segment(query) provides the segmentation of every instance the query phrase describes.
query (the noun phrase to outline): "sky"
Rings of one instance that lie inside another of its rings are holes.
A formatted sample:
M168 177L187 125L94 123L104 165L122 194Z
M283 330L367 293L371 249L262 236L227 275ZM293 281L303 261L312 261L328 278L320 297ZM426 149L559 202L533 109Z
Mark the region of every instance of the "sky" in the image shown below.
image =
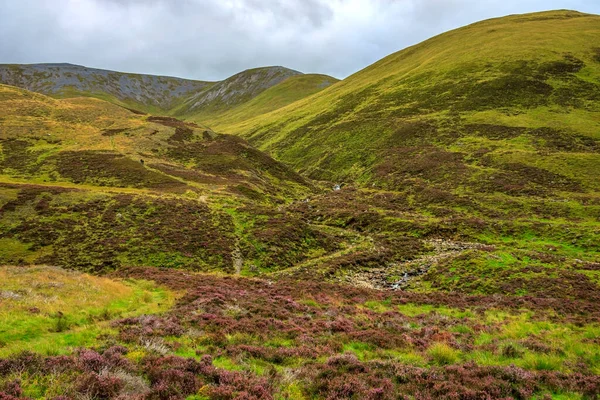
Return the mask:
M264 66L280 65L307 73L321 73L343 78L390 54L442 32L484 19L511 14L556 9L571 9L600 15L600 0L53 0L0 0L0 63L17 63L64 62L112 70L174 76L203 80L220 80L246 69Z

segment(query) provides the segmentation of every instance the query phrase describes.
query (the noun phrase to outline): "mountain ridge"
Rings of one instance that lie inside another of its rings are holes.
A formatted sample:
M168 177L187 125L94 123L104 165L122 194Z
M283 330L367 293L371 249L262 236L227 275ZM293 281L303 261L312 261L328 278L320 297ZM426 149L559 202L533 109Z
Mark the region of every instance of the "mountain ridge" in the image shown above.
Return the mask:
M284 67L277 66L248 69L221 81L201 81L175 77L145 74L120 72L66 63L44 63L42 64L0 64L0 82L25 89L60 98L67 98L81 96L99 98L129 108L155 114L178 115L202 112L204 116L213 111L221 112L232 106L239 105L252 99L267 89L280 83L290 77L304 74Z

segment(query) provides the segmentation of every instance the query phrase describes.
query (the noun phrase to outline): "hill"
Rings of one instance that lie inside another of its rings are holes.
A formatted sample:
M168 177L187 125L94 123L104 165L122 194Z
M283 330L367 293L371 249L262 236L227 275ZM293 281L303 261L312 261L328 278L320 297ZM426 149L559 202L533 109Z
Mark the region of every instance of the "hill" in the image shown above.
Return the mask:
M350 250L300 264L274 275L310 279L316 277L375 288L447 291L486 294L586 297L597 287L597 277L582 266L599 261L600 231L597 224L600 208L600 181L596 178L600 165L600 59L596 43L600 33L600 17L564 10L496 18L451 31L394 54L317 93L266 114L249 119L213 121L210 126L215 130L238 134L306 176L339 184L343 189L311 198L310 203L293 204L290 208L308 221L354 232L358 238Z
M273 111L318 92L339 81L336 79L326 75L312 74L303 74L290 77L273 86L270 87L249 101L215 109L208 108L208 109L203 108L196 113L192 112L184 115L186 119L200 122L210 125L221 126L234 121L238 122L250 119Z
M149 112L162 112L175 106L179 102L197 92L213 85L213 82L205 82L169 77L125 73L91 68L69 64L33 64L29 65L7 64L0 64L0 83L18 87L59 98L67 98L84 96L99 98L117 104Z
M166 227L189 218L188 205L201 219L188 221L195 236L189 242L169 228L163 232L161 245L145 236L149 227L142 218L129 221L117 237L132 228L141 232L131 248L116 240L107 242L114 253L91 250L106 237L48 259L59 265L88 269L109 269L124 265L172 265L204 270L209 268L282 278L320 279L373 288L452 291L474 294L529 294L584 298L598 286L588 266L598 262L600 235L595 223L600 211L600 187L595 175L600 165L598 123L600 64L593 38L599 34L598 17L564 10L486 20L439 36L388 57L345 80L323 88L333 79L278 68L250 70L210 89L212 94L194 98L203 105L186 117L192 120L206 120L216 131L239 133L311 178L345 182L340 190L331 190L333 184L318 185L257 150L239 137L217 133L204 125L163 117L142 115L97 99L78 98L58 100L3 85L2 90L2 175L7 189L3 209L13 212L4 221L5 262L42 262L46 253L57 250L42 240L44 213L43 199L61 198L64 188L111 194L99 209L83 195L68 207L95 209L91 216L122 214L130 208L150 213L150 204L159 196ZM129 196L113 211L114 193ZM61 243L75 240L63 224L65 235ZM61 207L51 221L60 221Z
M482 182L496 182L494 192L536 192L536 186L580 187L584 190L598 190L598 184L593 171L600 159L597 153L600 98L600 54L596 43L600 33L600 17L569 11L554 11L542 13L512 16L481 22L446 33L389 56L323 91L268 114L251 119L213 124L214 129L242 135L258 146L312 178L363 182L389 188L403 187L407 180L421 179L431 183L474 186Z
M327 76L299 74L279 67L246 71L223 82L207 84L187 97L164 95L166 111L145 97L141 103L84 90L85 97L56 93L52 97L11 86L0 86L0 398L199 399L597 399L600 395L600 146L600 49L600 17L569 11L554 11L489 20L452 31L390 56L339 83ZM287 162L276 161L253 144ZM173 116L148 115L139 109Z
M214 113L225 112L234 107L255 97L269 88L291 77L301 75L300 72L281 67L268 67L248 70L244 71L216 84L212 87L195 94L185 101L183 106L174 111L177 114L190 114L209 115Z
M315 188L309 181L235 136L218 134L204 127L170 118L142 115L101 100L90 98L55 99L13 87L0 85L0 263L52 264L91 271L111 270L122 265L171 265L203 270L212 269L232 271L245 265L271 265L276 254L285 251L288 262L304 259L307 248L335 248L327 236L292 217L286 217L277 207L313 192ZM281 229L290 229L286 236L279 236Z
M58 98L91 97L101 99L127 108L160 115L193 116L195 120L209 119L217 115L221 115L255 98L266 90L283 82L292 77L303 77L302 73L282 67L266 67L247 70L219 82L208 82L169 77L127 73L104 70L69 64L34 64L28 65L0 64L0 83L18 87ZM337 80L333 78L308 75L304 78L295 80L296 84L289 84L278 89L280 100L269 104L281 106L324 88ZM260 112L273 109L261 107Z

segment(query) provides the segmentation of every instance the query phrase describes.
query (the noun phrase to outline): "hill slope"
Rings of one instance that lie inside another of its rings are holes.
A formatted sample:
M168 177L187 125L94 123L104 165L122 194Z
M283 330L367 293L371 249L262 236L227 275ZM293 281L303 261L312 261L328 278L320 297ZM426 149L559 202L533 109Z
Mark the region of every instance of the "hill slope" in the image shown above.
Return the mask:
M360 183L320 188L238 137L217 133L202 125L165 117L142 115L98 99L76 98L59 100L0 84L0 358L0 392L0 398L122 398L371 399L594 399L600 396L600 196L598 185L598 50L598 18L566 11L491 20L446 34L395 55L319 93L319 76L294 76L259 93L250 100L231 88L213 91L196 113L213 126L239 131L317 178L346 179ZM110 281L39 264L106 273ZM202 116L206 104L215 105Z
M449 175L455 186L493 180L499 175L512 175L513 182L497 185L498 190L509 193L515 185L525 190L537 180L545 179L584 189L599 189L593 170L600 164L599 148L600 102L600 17L569 11L554 11L542 13L511 16L482 22L449 32L387 57L324 91L263 116L246 121L233 121L218 126L220 130L243 135L259 146L313 178L373 182L388 187L400 187L407 176L420 177L429 182L447 182Z
M195 120L206 119L223 114L246 103L270 88L284 82L291 77L296 77L295 83L280 87L277 92L280 99L277 103L280 107L326 87L338 80L330 77L311 75L304 75L300 72L281 67L269 67L246 70L220 82L208 82L169 77L126 73L91 68L68 64L40 64L24 65L0 64L0 83L18 87L58 98L69 98L82 96L98 98L125 107L156 114L195 116ZM268 111L262 107L261 112Z
M57 97L69 97L86 96L98 98L122 105L146 111L160 111L167 110L173 107L180 101L201 90L211 87L213 83L169 77L125 73L91 68L69 64L40 64L24 65L2 64L0 68L0 82L9 85Z
M195 124L184 123L173 118L139 115L107 102L91 98L55 99L13 87L0 85L0 263L45 263L95 271L114 268L122 264L185 266L189 268L232 270L238 259L259 265L304 258L308 248L331 247L322 235L296 219L287 217L275 207L314 191L313 185L285 166L252 147L240 137L219 134ZM250 224L242 235L243 218L247 215L263 222ZM289 229L286 236L281 236L279 229ZM274 256L285 249L285 257ZM235 211L239 208L253 211Z
M338 82L338 79L326 75L314 74L304 74L293 76L267 89L249 101L217 112L201 112L198 114L192 114L188 119L205 123L217 130L233 122L244 121L270 112L286 106L294 102L314 94Z
M341 280L355 285L387 289L439 290L471 293L552 296L587 298L597 289L597 275L588 271L585 263L598 263L600 251L600 182L597 177L600 166L600 17L569 11L554 11L488 20L449 32L390 56L327 89L272 112L249 119L214 125L221 131L238 134L309 177L342 183L342 189L311 199L310 203L296 204L290 208L311 223L353 231L359 239L348 250L302 263L274 275Z
M198 113L201 115L207 115L215 113L224 112L229 109L253 98L269 88L291 77L301 75L300 72L281 67L266 67L247 70L237 74L229 78L193 95L185 101L183 106L174 111L177 114L187 114Z

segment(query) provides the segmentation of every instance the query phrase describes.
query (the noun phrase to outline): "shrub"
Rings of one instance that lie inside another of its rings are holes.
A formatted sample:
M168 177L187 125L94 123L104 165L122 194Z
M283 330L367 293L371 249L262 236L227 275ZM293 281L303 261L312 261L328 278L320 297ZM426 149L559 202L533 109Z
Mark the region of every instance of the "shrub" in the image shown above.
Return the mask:
M59 311L55 316L55 321L53 330L58 333L66 331L70 328L70 323L67 318L63 313Z
M121 394L130 397L134 395L143 396L147 395L150 391L150 387L143 377L129 373L125 371L121 370L114 371L114 376L123 382L123 387L121 390Z
M508 344L502 348L502 356L506 357L507 358L520 358L524 355L523 351L519 350L515 345L511 344Z
M200 386L200 381L196 376L202 371L203 365L197 362L193 359L186 359L174 356L163 357L149 356L144 361L144 368L151 383L151 391L146 398L151 399L171 399L184 398L189 395L196 393Z
M427 352L430 357L435 364L443 366L444 365L454 364L459 358L460 352L454 349L447 344L441 342L437 342L430 346Z
M15 372L20 373L27 372L34 375L43 369L43 360L40 355L25 350L24 352L14 355L7 359L0 359L0 376L5 376Z
M79 367L84 371L89 372L94 372L98 373L104 368L108 367L108 363L106 361L104 357L95 351L87 349L85 349L79 352L77 363Z
M4 392L0 392L0 400L23 400L18 397L16 397Z
M124 386L124 382L116 376L105 370L103 370L99 373L92 372L84 375L79 381L78 391L97 399L110 399L116 396Z
M22 396L23 395L23 391L21 387L21 382L17 379L18 380L13 380L8 382L4 384L3 390L6 395L17 397L17 398Z
M69 370L73 368L75 363L74 357L66 356L51 356L44 359L44 364L43 368L44 372L51 374L58 374Z

